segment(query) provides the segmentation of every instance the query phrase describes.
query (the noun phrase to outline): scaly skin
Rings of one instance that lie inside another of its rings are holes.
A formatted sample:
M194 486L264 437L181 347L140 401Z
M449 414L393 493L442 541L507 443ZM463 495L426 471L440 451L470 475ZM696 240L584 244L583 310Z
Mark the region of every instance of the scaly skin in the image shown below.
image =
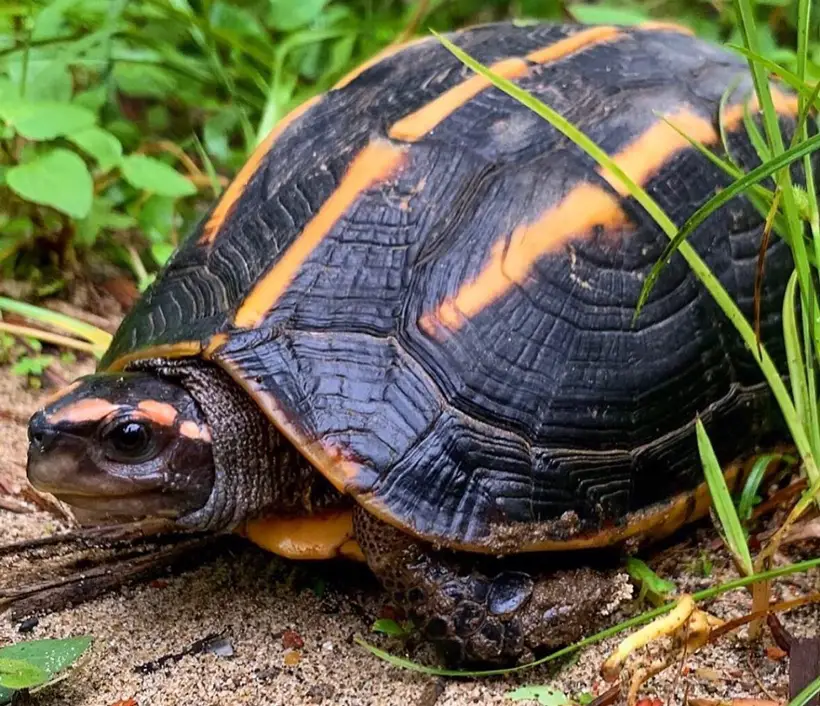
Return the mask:
M614 573L583 568L541 572L503 571L494 574L482 572L467 555L438 551L374 517L359 507L354 510L354 529L369 566L395 601L405 608L427 638L435 643L447 661L453 664L477 663L506 664L531 661L537 651L560 647L593 633L604 624L618 600L619 586Z

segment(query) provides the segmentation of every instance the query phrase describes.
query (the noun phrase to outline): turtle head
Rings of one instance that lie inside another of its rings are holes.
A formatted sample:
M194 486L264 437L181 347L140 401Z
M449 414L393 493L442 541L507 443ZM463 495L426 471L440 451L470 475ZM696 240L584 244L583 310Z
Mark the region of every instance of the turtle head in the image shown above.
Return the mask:
M101 373L82 378L32 416L29 425L28 477L33 486L95 516L115 519L178 518L205 506L214 484L214 464L210 430L195 400L181 385L146 373Z

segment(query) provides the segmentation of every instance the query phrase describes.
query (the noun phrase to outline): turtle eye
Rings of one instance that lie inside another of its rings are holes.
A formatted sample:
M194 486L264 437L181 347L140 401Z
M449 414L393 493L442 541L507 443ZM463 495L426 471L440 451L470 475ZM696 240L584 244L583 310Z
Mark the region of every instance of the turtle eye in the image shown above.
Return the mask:
M152 429L148 423L131 419L117 421L105 429L102 435L103 442L105 443L107 455L113 460L126 463L131 463L143 461L151 455L154 447Z

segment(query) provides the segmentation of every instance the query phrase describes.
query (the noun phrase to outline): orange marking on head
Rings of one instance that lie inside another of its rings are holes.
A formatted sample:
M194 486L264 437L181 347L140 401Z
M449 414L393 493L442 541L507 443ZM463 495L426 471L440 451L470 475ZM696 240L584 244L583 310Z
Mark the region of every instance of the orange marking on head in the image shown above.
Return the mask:
M179 432L184 436L191 439L203 441L209 443L213 440L207 427L201 427L191 420L184 420L179 426Z
M86 398L64 407L47 417L47 421L51 424L56 424L67 422L74 424L101 420L120 408L119 406L101 398Z
M153 400L143 400L138 403L137 408L142 412L153 422L162 426L172 426L176 419L178 413L177 409L170 404Z
M80 384L81 380L76 380L68 386L58 389L41 401L41 410L52 405L75 390Z
M490 80L480 75L474 75L446 91L426 105L395 123L389 130L389 136L394 139L413 142L422 138L446 118L477 95L493 85ZM527 74L529 67L528 61L533 63L542 64L563 58L574 52L596 43L620 36L617 28L604 26L587 29L527 55L525 59L518 57L508 58L492 64L489 68L496 74L508 79L518 78Z
M662 21L650 21L637 24L637 29L644 31L665 31L674 32L690 36L694 36L695 33L690 28L683 25L672 22Z
M199 243L212 243L216 238L224 222L247 185L257 170L261 162L281 134L294 122L322 98L321 94L305 102L279 121L263 141L259 144L226 190L203 228L203 232L199 239Z
M384 60L412 46L431 41L431 37L421 37L402 43L389 45L341 78L332 88L337 90L345 87L367 70Z
M407 150L383 141L376 141L363 148L352 161L342 181L301 233L284 253L269 272L255 285L236 313L234 322L237 327L252 327L261 323L267 311L278 301L305 261L331 231L337 222L362 193L390 177L403 162L406 156Z

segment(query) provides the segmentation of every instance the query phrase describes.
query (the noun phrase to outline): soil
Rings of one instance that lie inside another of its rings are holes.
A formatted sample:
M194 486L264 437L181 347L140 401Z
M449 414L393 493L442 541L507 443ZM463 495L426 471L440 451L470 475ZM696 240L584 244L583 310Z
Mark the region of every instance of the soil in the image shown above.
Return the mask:
M541 667L499 679L440 679L396 668L369 653L353 641L357 635L391 652L426 661L436 660L428 648L372 633L373 621L392 612L376 582L361 567L347 563L295 564L267 554L236 539L213 554L203 553L203 565L124 588L78 606L40 616L33 628L0 614L0 645L25 639L91 634L96 639L90 652L63 681L27 698L25 703L40 706L109 706L123 701L133 706L209 706L330 704L432 706L512 703L505 696L521 685L547 684L574 698L600 695L610 687L599 675L600 665L621 638L613 638L573 656L558 667ZM752 698L785 701L788 688L788 661L774 648L767 630L761 642L749 642L743 629L679 661L645 686L641 695L678 705L694 698ZM67 528L66 521L36 507L18 494L25 487L26 419L46 393L27 390L26 381L0 369L0 498L11 498L17 511L0 510L0 543L49 535ZM680 534L675 543L656 550L649 563L684 591L695 591L737 576L708 522ZM784 600L820 591L820 575L816 572L784 578L775 584L773 600ZM816 634L820 616L818 605L809 605L782 616L785 627L798 637ZM708 604L709 612L724 619L749 613L750 595L739 589ZM13 556L0 563L5 585L20 585L32 571L31 560ZM795 545L778 562L793 561L817 552L815 547ZM61 372L68 379L93 367L86 361ZM222 637L203 649L200 640L215 635ZM656 655L666 643L652 647ZM635 605L623 615L636 613Z

